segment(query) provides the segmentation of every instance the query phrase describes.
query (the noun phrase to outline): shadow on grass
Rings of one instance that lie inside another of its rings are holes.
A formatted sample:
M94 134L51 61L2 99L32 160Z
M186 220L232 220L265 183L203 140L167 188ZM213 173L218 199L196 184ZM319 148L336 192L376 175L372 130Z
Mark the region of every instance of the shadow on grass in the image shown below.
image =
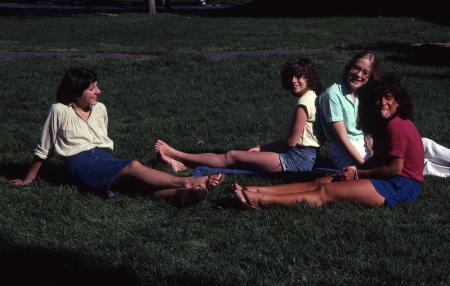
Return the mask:
M134 271L123 266L104 265L93 262L99 259L67 251L60 251L29 247L19 247L12 245L0 238L0 285L59 285L126 285L139 285L137 276Z
M63 168L59 165L46 161L42 166L39 172L39 177L45 181L57 185L65 185L70 184L70 178ZM25 178L26 174L30 167L30 164L24 164L8 163L0 162L0 176L4 177L8 180L20 178Z
M46 248L17 246L8 242L4 239L0 238L0 285L11 285L22 286L34 285L57 286L92 286L106 285L110 286L159 285L196 285L200 286L205 285L233 285L231 284L219 284L211 277L207 275L196 275L187 270L173 275L162 274L164 271L156 271L156 273L147 273L147 277L141 277L131 268L121 265L113 265L99 262L100 259L91 255L85 255L69 251L44 249Z

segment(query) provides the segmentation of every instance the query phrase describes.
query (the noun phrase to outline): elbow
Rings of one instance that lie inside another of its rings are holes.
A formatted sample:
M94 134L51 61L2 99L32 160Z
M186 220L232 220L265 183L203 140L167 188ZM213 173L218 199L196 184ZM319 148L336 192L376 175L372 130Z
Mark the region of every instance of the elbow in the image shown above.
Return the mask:
M402 171L402 168L395 167L391 167L390 169L389 167L388 175L392 177L393 177L401 175Z
M401 175L402 171L401 167L400 169L398 168L396 168L393 173L394 173L394 176L398 176Z
M287 147L292 148L297 146L298 144L299 143L295 140L296 141L292 140L289 140L289 138L286 142Z

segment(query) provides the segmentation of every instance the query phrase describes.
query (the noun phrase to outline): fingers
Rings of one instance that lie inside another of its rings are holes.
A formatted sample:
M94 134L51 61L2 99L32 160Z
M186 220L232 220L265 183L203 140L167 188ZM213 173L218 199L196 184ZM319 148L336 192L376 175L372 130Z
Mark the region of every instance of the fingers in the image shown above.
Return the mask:
M13 179L15 180L11 180L7 183L11 186L22 186L24 185L24 181L21 179Z

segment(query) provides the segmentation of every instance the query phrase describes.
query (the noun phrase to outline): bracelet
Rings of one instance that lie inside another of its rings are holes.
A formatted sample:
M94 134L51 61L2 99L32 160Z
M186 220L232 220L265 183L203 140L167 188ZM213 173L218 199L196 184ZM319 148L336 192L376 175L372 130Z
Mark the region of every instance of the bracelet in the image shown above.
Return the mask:
M359 179L358 170L359 169L355 169L354 179L357 180Z

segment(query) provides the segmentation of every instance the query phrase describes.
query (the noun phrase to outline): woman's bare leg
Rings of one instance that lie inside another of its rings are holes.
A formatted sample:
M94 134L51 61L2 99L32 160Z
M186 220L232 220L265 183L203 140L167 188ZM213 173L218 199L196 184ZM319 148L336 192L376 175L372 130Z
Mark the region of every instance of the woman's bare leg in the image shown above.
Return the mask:
M245 187L248 191L259 192L263 194L273 195L292 194L314 190L321 184L330 183L332 179L332 176L328 176L319 178L312 181L286 184L277 185L263 186L249 186ZM235 185L240 187L236 182Z
M253 152L233 150L222 154L209 153L193 154L183 152L175 149L163 141L158 139L155 145L155 149L160 155L163 160L171 166L173 166L174 162L178 162L182 164L195 165L207 165L213 167L242 167L271 172L276 172L281 171L281 164L278 153L268 152Z
M133 161L125 167L113 180L114 184L124 178L132 179L144 185L148 190L183 189L211 188L217 186L223 178L223 174L218 174L210 176L192 177L180 177L156 170L143 165L138 161Z
M325 184L320 184L316 189L304 192L300 192L292 194L284 194L280 195L274 194L266 194L256 191L236 190L238 198L242 201L242 197L244 198L249 205L256 207L273 204L287 206L291 206L296 203L302 201L314 206L320 206L328 202L341 201L351 201L360 203L371 207L375 207L383 205L385 200L375 189L369 180L361 179L362 180L336 182ZM239 197L239 191L247 195Z

